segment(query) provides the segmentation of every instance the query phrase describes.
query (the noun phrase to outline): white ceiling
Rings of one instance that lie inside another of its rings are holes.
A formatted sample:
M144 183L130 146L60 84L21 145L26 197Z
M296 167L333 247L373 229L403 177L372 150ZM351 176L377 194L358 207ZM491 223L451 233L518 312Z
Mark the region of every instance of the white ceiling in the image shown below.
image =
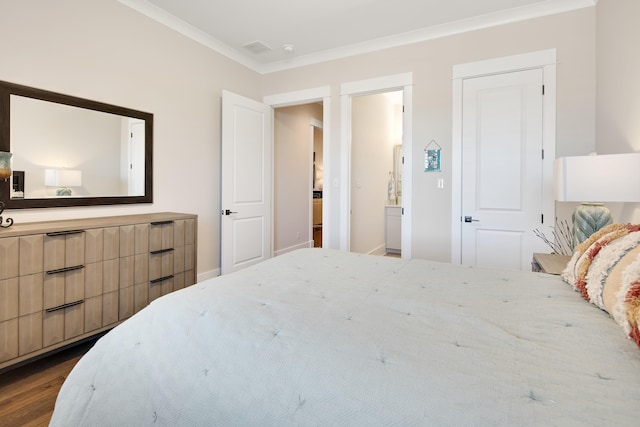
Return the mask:
M596 0L203 0L118 0L122 3L261 73L265 73L444 36L471 30L596 5ZM242 46L256 42L270 48L259 54ZM292 53L285 50L284 45L292 45Z

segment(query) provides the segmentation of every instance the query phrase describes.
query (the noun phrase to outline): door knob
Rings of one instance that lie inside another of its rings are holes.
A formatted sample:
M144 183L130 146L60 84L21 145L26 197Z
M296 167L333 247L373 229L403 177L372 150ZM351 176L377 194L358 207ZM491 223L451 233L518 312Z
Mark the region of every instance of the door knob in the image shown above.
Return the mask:
M238 212L236 212L232 211L228 209L222 211L222 215L228 215L233 214Z
M475 219L474 220L472 216L465 216L464 218L464 222L467 223L475 222L479 222L479 220Z

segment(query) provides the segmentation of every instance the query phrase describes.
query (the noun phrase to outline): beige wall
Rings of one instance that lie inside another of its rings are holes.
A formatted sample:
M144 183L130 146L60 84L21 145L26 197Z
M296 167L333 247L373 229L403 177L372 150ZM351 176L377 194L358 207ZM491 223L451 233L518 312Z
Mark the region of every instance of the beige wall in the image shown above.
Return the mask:
M597 7L597 120L596 145L598 153L603 154L634 152L640 151L640 56L637 45L640 40L640 0L599 0Z
M150 205L24 210L7 211L16 222L168 211L186 212L199 214L198 259L198 272L207 274L219 268L220 132L220 100L222 88L253 98L259 98L259 75L146 17L114 0L20 0L0 0L0 80L22 84L149 112L154 114L154 203Z
M597 102L596 151L600 154L614 154L640 151L640 57L637 47L637 42L640 38L640 2L636 0L599 0L597 8ZM640 223L640 203L618 203L608 205L616 222Z
M595 7L496 27L324 63L265 75L262 81L263 95L269 95L327 85L331 86L331 146L332 164L339 165L340 151L340 87L342 83L408 72L413 72L413 192L412 257L450 261L450 233L453 216L451 209L451 188L452 90L452 67L457 64L534 51L556 48L559 65L557 75L557 155L582 154L593 150L595 146ZM433 138L442 146L443 172L438 176L444 179L445 190L438 190L431 176L423 172L423 148ZM333 234L329 239L335 246L339 240L339 192L334 190L331 203L334 208L331 217ZM336 168L334 178L343 179Z
M413 151L413 256L448 261L450 252L451 196L451 71L456 64L556 47L558 55L557 155L583 154L595 149L596 105L596 8L592 7L324 63L260 76L113 0L59 0L55 2L39 0L0 0L0 50L3 54L0 79L154 113L154 159L155 201L153 205L27 210L13 210L9 212L16 222L171 210L196 213L200 216L198 268L201 275L219 267L220 97L223 88L251 98L329 85L331 89L331 136L332 176L324 180L340 179L340 87L342 83L412 71L414 80ZM625 23L634 16L614 4L638 10L634 0L600 0L598 7L598 26L610 25L598 37L598 53L617 47L622 28L614 28L618 18ZM437 189L422 170L422 149L433 138L442 146L444 191ZM620 58L605 61L606 53L598 59L600 101L611 108L621 108L618 98L605 102L602 93L604 76L613 74ZM341 232L338 219L340 193L333 191L332 234L329 239L336 246ZM637 110L638 96L629 101L627 95L637 89L634 78L625 74L630 88L619 95ZM614 127L598 115L598 134L612 135ZM634 118L629 112L621 132L632 134ZM638 66L634 54L625 54L627 67Z
M304 105L280 108L276 109L274 115L274 250L276 254L299 247L309 247L309 242L313 240L311 233L310 200L312 188L311 175L311 135L313 122L322 122L322 104L313 103Z

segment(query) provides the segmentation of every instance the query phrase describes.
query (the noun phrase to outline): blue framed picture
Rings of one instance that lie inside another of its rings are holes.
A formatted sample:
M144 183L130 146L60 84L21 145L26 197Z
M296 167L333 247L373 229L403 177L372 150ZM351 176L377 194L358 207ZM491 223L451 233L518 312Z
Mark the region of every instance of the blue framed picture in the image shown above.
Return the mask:
M441 171L441 149L425 149L425 172L437 171Z

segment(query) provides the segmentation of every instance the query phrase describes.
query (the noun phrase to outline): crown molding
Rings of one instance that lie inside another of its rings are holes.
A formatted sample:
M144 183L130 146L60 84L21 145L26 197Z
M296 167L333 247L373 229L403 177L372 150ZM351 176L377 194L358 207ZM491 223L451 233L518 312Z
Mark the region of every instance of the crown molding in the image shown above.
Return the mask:
M253 70L259 72L260 63L242 54L228 45L216 39L153 4L146 0L118 0L122 4L127 6L169 28L215 51L220 54Z
M286 60L263 64L256 61L161 9L146 0L117 0L121 3L231 59L247 67L260 74L267 74L372 52L421 42L520 21L562 13L584 8L596 6L598 0L548 0L533 4L488 14L409 32L359 43L302 56L290 58Z

